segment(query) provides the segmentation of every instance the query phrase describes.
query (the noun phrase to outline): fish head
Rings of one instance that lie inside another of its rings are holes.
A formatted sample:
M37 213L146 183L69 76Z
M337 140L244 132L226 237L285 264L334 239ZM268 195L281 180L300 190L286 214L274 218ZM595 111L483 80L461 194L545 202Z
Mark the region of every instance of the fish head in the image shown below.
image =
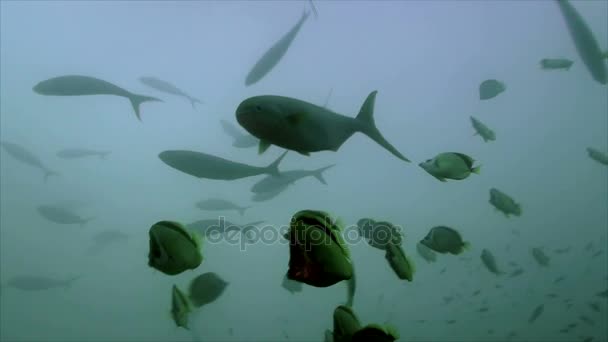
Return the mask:
M283 129L287 114L281 108L276 96L255 96L242 101L237 108L236 113L236 117L239 124L252 135L261 139L274 136Z
M200 265L202 261L202 255L200 251L200 243L187 232L185 228L178 223L167 221L160 221L152 226L149 231L149 246L148 265L168 275L174 275L179 274L189 269L194 269Z
M290 250L289 268L287 274L287 278L317 287L328 287L340 281L351 279L354 273L348 250L340 235L340 228L326 213L310 210L304 210L297 213L292 219L289 232Z
M340 305L334 310L333 319L333 324L334 328L333 332L336 341L350 341L352 335L356 332L361 328L361 324L358 318L352 309L348 306Z
M432 175L436 173L438 170L438 168L435 162L435 158L431 158L433 159L429 159L424 162L419 163L418 165L430 174Z
M386 327L376 324L371 324L357 331L352 337L352 342L374 341L377 342L391 342L395 341L400 338L400 337L396 329L390 326Z

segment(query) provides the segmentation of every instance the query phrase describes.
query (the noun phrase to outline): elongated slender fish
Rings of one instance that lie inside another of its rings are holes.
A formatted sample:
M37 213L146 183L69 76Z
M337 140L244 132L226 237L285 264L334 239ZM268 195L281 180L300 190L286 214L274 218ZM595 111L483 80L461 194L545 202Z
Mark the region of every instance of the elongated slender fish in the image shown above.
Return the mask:
M563 16L574 44L580 57L595 81L604 85L608 84L608 72L598 43L593 33L581 15L572 5L568 0L556 0Z
M244 85L249 86L259 81L275 67L285 54L289 48L304 23L310 14L308 11L304 11L300 19L283 37L270 47L255 64L246 77Z
M159 98L142 95L132 93L111 83L94 77L78 75L67 75L52 78L38 83L33 87L33 91L41 95L54 96L75 96L98 95L112 95L126 97L130 102L137 117L141 122L140 111L140 105L144 102L149 102L154 101L163 102Z
M284 157L288 151L285 152L271 164L265 167L258 167L232 161L219 157L199 152L180 150L170 150L159 153L159 158L166 164L175 169L198 178L203 178L221 180L232 180L265 174L279 175L278 165Z
M65 279L58 279L42 276L33 276L26 275L22 276L17 276L12 278L8 280L5 286L10 287L16 288L20 290L27 291L39 291L46 290L59 287L67 287L71 286L74 281L80 278L80 276L76 276Z
M399 159L410 162L384 138L376 126L374 119L374 108L377 91L372 91L365 100L356 118L341 115L311 103L292 98L280 96L257 96L246 99L239 105L236 111L237 120L242 127L261 140L259 150L261 154L272 144L307 155L312 152L327 151L337 151L354 133L359 132L363 133L390 152Z
M5 141L0 141L0 144L7 153L17 160L25 164L41 169L44 173L44 180L46 181L49 177L54 175L58 175L58 173L51 170L42 163L40 159L31 152L21 146L17 144Z
M292 185L299 180L306 177L311 176L315 177L321 184L327 185L327 183L323 177L323 172L336 165L328 165L328 166L314 170L302 170L282 171L279 177L272 176L268 176L262 179L253 185L250 192L259 193L263 193L272 192L278 189L282 189L286 185Z
M105 159L107 155L111 153L110 151L100 151L85 149L63 149L65 150L58 151L56 155L60 158L65 159L79 159L92 156L97 156L101 158L101 159Z
M259 139L247 133L244 133L238 130L235 125L225 120L221 120L220 122L225 133L232 137L234 140L232 146L239 148L248 148L253 147L259 145Z
M244 215L246 209L250 208L250 206L244 207L227 200L216 198L207 198L209 199L202 200L196 203L196 207L202 210L218 211L225 210L234 210L238 211L241 216Z
M60 224L78 224L81 226L83 226L94 218L83 218L76 214L66 209L47 205L38 206L37 210L40 215L46 219L52 222Z
M140 77L139 81L146 85L159 91L174 95L183 97L190 101L193 108L195 108L196 103L202 104L202 101L189 95L174 85L166 81L153 77Z

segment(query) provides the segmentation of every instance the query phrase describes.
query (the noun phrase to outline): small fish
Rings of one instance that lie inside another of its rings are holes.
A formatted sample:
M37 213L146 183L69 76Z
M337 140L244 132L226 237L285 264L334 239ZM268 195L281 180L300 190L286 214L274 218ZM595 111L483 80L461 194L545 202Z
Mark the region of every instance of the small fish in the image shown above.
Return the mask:
M377 221L368 218L364 218L357 221L357 226L360 236L365 237L369 245L380 250L386 250L389 243L400 246L402 242L401 228L386 221Z
M564 254L569 252L571 248L570 246L568 247L559 249L555 249L554 252L554 253L559 254Z
M597 257L603 254L605 252L601 250L600 250L598 251L597 251L594 253L592 255L593 258Z
M531 253L536 262L541 266L545 267L549 266L550 260L548 256L544 253L542 249L536 247L531 249Z
M528 322L531 323L532 323L537 320L539 316L543 313L544 309L544 305L542 304L538 306L534 309L534 310L529 318Z
M413 276L415 272L415 268L413 263L411 259L404 253L400 245L396 245L389 241L386 246L386 250L385 257L391 267L399 279L405 279L409 281L413 281Z
M59 279L42 276L15 276L17 277L10 278L3 286L15 288L24 291L38 291L47 290L60 287L68 288L72 285L74 281L80 278L80 276L76 276L65 279Z
M38 207L37 208L38 213L43 217L48 220L55 223L68 225L71 224L78 224L82 226L86 225L90 221L94 219L94 217L87 218L85 219L66 209L47 205L43 205Z
M456 323L456 320L447 320L446 323L448 324L452 324Z
M42 170L44 173L44 182L51 176L59 175L58 173L49 169L49 168L45 166L39 158L25 148L17 144L6 141L0 141L0 146L11 156L22 163L29 165Z
M580 315L579 318L582 321L588 324L589 325L594 326L595 324L595 322L591 319L585 315Z
M472 295L472 296L476 296L480 294L481 292L480 288L479 290L476 290Z
M569 70L573 63L571 60L562 58L544 58L546 59L541 59L540 64L542 69L547 70L553 70L562 69Z
M196 203L196 207L202 210L215 211L234 210L238 212L242 216L245 212L251 206L244 207L227 200L216 198L211 198L203 200Z
M552 298L556 298L560 295L558 295L554 293L551 293L547 294L547 297Z
M166 81L153 77L140 77L139 81L148 86L159 91L174 95L183 97L190 101L193 108L195 108L196 103L202 104L202 101L189 95L174 85Z
M589 157L594 160L604 165L608 165L608 154L602 152L598 150L588 146L587 150Z
M149 266L167 275L176 275L188 270L196 269L203 262L203 257L201 253L201 241L197 234L192 234L182 225L176 222L168 221L160 221L152 225L149 231L149 243L148 266Z
M193 279L190 284L188 295L191 303L197 308L215 301L223 294L229 284L217 274L213 272L208 272L200 275Z
M597 293L596 296L602 297L604 298L608 298L608 289L605 290Z
M232 161L219 157L199 152L180 150L170 150L159 153L159 157L164 163L177 170L195 177L218 180L232 180L265 174L279 175L278 165L285 156L287 151L269 165L265 167L258 167Z
M492 253L488 250L483 248L481 256L481 259L485 267L492 273L496 275L500 275L504 272L499 271L495 258Z
M125 97L130 101L137 118L141 122L140 111L140 107L141 103L154 101L159 102L163 101L153 97L143 95L135 94L106 81L93 77L78 75L67 75L52 78L38 83L33 87L33 91L41 95L54 96L72 96L95 95L113 95Z
M558 283L566 279L566 277L565 276L561 276L557 278L554 281L554 283Z
M56 155L63 159L79 159L91 156L97 156L102 159L106 159L107 155L111 153L110 151L99 151L84 149L63 149L65 150L58 151Z
M479 309L478 312L482 313L484 312L488 312L489 310L489 308L487 307L483 307Z
M602 312L601 311L601 308L599 304L600 303L595 302L591 302L587 304L589 305L589 307L594 311L598 313Z
M506 90L506 85L502 82L494 79L490 79L482 82L479 86L479 100L486 100L491 99L497 96Z
M451 228L443 226L438 226L432 228L426 236L426 237L419 242L434 251L443 254L448 253L456 255L460 254L469 248L469 243L464 241L463 240L459 232Z
M495 141L496 139L495 132L489 128L484 124L480 121L472 116L470 118L472 125L476 132L474 135L478 135L481 136L485 143L486 142L491 141Z
M480 170L480 166L474 166L474 159L465 154L453 152L449 152L445 153L441 153L431 159L430 159L418 165L441 182L446 182L446 179L461 180L468 178L472 173L479 174Z
M506 194L495 188L490 188L490 198L489 203L495 207L499 211L503 212L507 219L510 215L521 216L522 211L521 205L515 202L511 197Z
M286 185L293 185L298 181L306 177L315 177L321 184L328 185L322 174L336 164L332 164L315 170L302 170L282 171L279 177L270 175L262 179L253 185L250 192L257 193L261 193L272 192L284 187Z

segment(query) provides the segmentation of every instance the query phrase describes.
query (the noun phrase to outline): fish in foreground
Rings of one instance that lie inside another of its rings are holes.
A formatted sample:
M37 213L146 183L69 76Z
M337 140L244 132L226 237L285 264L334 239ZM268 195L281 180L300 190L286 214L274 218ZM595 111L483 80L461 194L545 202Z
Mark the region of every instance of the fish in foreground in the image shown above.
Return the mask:
M198 235L194 233L190 234L182 225L176 222L166 221L159 221L152 226L149 230L149 244L148 265L153 268L162 272L168 275L176 275L188 270L196 269L203 262L203 257L201 253L201 241Z
M202 178L220 180L232 180L265 174L269 174L279 176L279 171L278 166L288 151L285 152L271 164L265 167L258 167L232 161L219 157L199 152L180 150L170 150L159 153L159 158L166 164L175 169L198 178Z
M309 11L304 11L301 17L297 23L284 35L267 50L254 65L245 78L245 85L249 86L259 81L273 69L283 57L291 45L305 21L309 16Z
M292 280L287 277L287 275L284 275L282 283L282 287L291 293L301 292L303 287L301 282L299 282Z
M45 183L48 177L58 175L58 173L51 170L43 164L41 160L31 152L21 146L17 144L5 141L0 141L0 144L7 153L17 160L25 164L41 169L44 173L44 177Z
M65 159L79 159L92 156L96 156L102 159L106 159L107 155L111 153L110 151L100 151L85 149L63 149L65 150L58 151L56 155L60 158Z
M208 272L198 276L191 281L189 288L189 297L190 301L195 307L199 308L204 305L211 303L218 299L222 295L229 284L217 274L213 272Z
M73 96L96 95L113 95L125 97L129 100L139 121L141 121L140 112L140 105L144 102L163 102L159 98L142 95L132 93L109 82L93 77L78 75L67 75L52 78L38 83L33 87L33 91L41 95L56 96Z
M532 323L538 319L543 312L544 310L544 306L545 305L541 304L534 309L530 316L528 320L529 323Z
M587 152L590 158L604 165L608 165L608 154L602 152L596 149L589 147L588 146L587 151Z
M39 291L51 289L61 287L67 288L71 286L75 280L79 279L81 276L76 276L65 279L59 279L42 276L17 276L9 279L3 286L10 287L25 291Z
M233 124L225 120L221 120L220 122L225 133L231 136L234 140L232 146L239 148L248 148L253 147L259 145L259 139L247 133L243 133L236 128Z
M459 180L463 180L469 177L472 173L479 174L480 170L480 166L474 166L474 159L465 154L453 152L449 152L445 153L440 153L432 159L430 159L418 165L441 182L446 182L446 179Z
M257 225L262 223L265 221L256 221L241 225L233 223L224 219L223 217L219 217L216 219L209 219L196 221L187 225L187 228L198 233L199 234L208 238L216 233L221 234L226 234L231 231L243 234L249 242L253 241L252 231L256 228Z
M495 257L493 255L489 250L483 248L481 256L481 259L485 267L492 273L496 275L501 275L503 272L500 271L496 263Z
M344 142L357 132L363 133L401 160L408 161L403 155L384 138L376 126L374 119L374 108L377 91L373 91L368 96L362 106L356 118L347 117L311 103L288 97L268 95L251 97L240 103L236 111L236 116L238 123L251 134L260 139L259 153L263 153L270 145L275 145L307 155L313 152L326 151L338 151Z
M573 61L569 60L570 59L556 58L544 58L546 59L541 59L540 64L542 69L547 70L553 70L562 69L569 70L572 65L573 65Z
M190 304L185 294L175 285L173 285L172 290L172 298L171 309L170 313L177 327L181 327L189 331L189 315L191 311Z
M476 132L474 135L478 135L482 137L485 143L486 142L491 141L495 141L496 139L495 132L489 128L484 124L480 121L472 116L470 118L472 125Z
M463 240L459 232L451 228L443 226L438 226L432 228L426 236L419 242L433 251L443 254L448 253L455 255L461 254L461 253L470 248L470 244Z
M297 281L316 287L329 287L341 281L348 280L348 294L347 305L352 307L356 285L354 268L350 258L350 253L341 235L342 231L342 225L325 212L313 210L303 210L296 213L292 218L290 224L290 230L284 235L290 244L290 256L287 274L289 279Z
M598 43L593 33L583 18L568 0L556 0L563 17L566 23L568 30L580 57L593 78L597 82L604 85L608 84L608 72Z
M348 342L352 341L352 337L357 331L361 329L361 324L359 319L351 307L340 305L334 310L333 317L333 341L338 342Z
M419 242L416 245L416 249L419 255L428 262L432 263L436 261L437 257L437 255L434 251L427 247L423 244Z
M52 222L59 224L78 224L81 226L85 225L90 221L94 219L94 217L87 218L83 218L76 214L66 209L47 205L37 206L37 212L44 218Z
M507 218L511 215L520 216L522 212L521 205L517 203L508 195L495 188L490 188L490 198L489 203L493 205L495 209L502 212Z
M480 100L486 100L491 99L503 93L506 89L506 85L502 82L495 79L489 79L482 82L479 86L479 96Z
M332 164L315 170L300 170L282 171L279 177L273 176L268 176L262 179L253 185L250 192L257 193L263 193L272 192L282 188L286 185L292 185L300 179L311 176L317 179L321 184L328 185L322 173L336 165Z
M409 257L405 255L400 245L396 245L390 242L386 246L386 252L385 257L391 267L399 279L404 279L409 281L413 281L413 276L415 272L415 267L413 261Z
M216 211L231 210L236 210L241 216L244 215L246 209L250 208L250 206L244 207L238 205L230 201L225 200L216 198L208 198L210 199L202 200L196 203L196 207L202 210Z
M372 219L366 218L358 220L357 225L360 236L365 237L369 245L380 250L386 250L389 243L400 246L402 242L402 237L400 232L400 228L386 221L380 221L378 222Z
M531 253L536 262L541 266L545 267L549 266L550 260L548 256L544 253L542 249L535 247L531 249Z
M166 81L153 77L140 77L139 81L148 86L159 91L174 95L183 97L190 101L193 108L195 108L196 103L202 104L202 101L189 95L174 85Z

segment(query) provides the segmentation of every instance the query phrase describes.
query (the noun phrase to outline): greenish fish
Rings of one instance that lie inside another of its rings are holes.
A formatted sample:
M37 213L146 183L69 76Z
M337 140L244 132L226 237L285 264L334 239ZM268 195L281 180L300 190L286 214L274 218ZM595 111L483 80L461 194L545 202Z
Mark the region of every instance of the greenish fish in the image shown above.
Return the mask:
M283 188L287 185L292 185L303 178L312 176L318 180L321 184L328 185L322 173L336 165L332 164L315 170L300 170L282 171L279 177L270 175L262 179L253 185L250 192L257 193L264 193L273 192Z
M196 269L203 262L203 257L201 253L201 242L199 236L194 233L190 234L182 225L176 222L168 221L161 221L154 224L149 231L149 246L148 265L168 275L176 275L188 270Z
M249 86L259 81L274 68L283 57L291 45L305 21L309 16L309 11L304 11L298 22L279 40L270 47L255 64L246 77L244 85Z
M496 139L495 132L489 128L484 124L480 121L472 116L470 118L472 125L476 132L474 135L478 135L482 137L485 143L486 142L491 141L495 141Z
M374 108L377 91L372 91L363 104L356 118L347 117L311 103L288 97L267 95L251 97L240 103L236 111L236 116L238 123L251 134L260 139L259 153L263 153L270 145L275 145L307 155L312 152L327 151L337 151L355 132L360 132L366 135L401 160L408 161L403 155L384 138L376 126L374 119Z
M481 259L485 267L492 273L496 275L501 275L503 272L499 270L494 255L488 250L483 248L481 256Z
M544 304L540 304L534 309L530 316L528 320L529 323L532 323L536 321L544 311Z
M198 276L191 281L189 288L189 297L190 301L195 307L199 308L204 305L211 303L218 299L222 295L229 284L217 274L213 272L208 272Z
M424 239L419 242L433 251L443 254L448 253L456 255L460 254L469 248L470 244L463 240L459 232L451 228L443 226L432 227L431 229Z
M604 165L608 165L608 154L602 152L598 150L588 146L587 150L589 157L594 160Z
M191 311L190 304L185 294L175 285L173 285L172 290L171 315L177 327L181 327L189 331L189 315Z
M289 279L301 282L316 287L326 287L331 286L341 281L348 280L348 306L352 305L355 289L355 274L353 265L350 258L350 253L341 235L342 225L325 212L313 210L301 210L292 217L289 230L285 237L290 241L290 257L287 275Z
M419 242L416 245L416 249L419 255L428 262L432 263L436 261L437 257L436 253L432 250L427 247L423 244Z
M365 237L369 245L380 250L386 250L388 244L392 243L399 246L402 242L402 236L399 228L389 222L383 221L377 221L367 218L363 218L358 221L357 224L358 229L361 236Z
M342 305L337 307L334 311L333 318L333 340L336 342L351 342L353 334L357 332L361 328L361 324L357 316L351 307Z
M174 95L183 97L187 99L191 104L194 109L196 103L202 104L202 101L189 95L174 85L166 81L153 77L140 77L139 81L148 86L159 91Z
M371 341L378 342L392 342L398 340L400 336L396 329L392 326L389 325L383 326L376 324L370 324L354 333L351 342L367 342Z
M506 85L502 82L495 79L489 79L482 82L479 86L479 96L480 100L486 100L491 99L497 96L502 93L506 90Z
M180 150L168 150L160 153L159 157L164 163L177 170L195 177L218 180L232 180L265 174L279 175L278 166L288 151L285 152L271 164L265 167L258 167L232 161L219 157L199 152Z
M112 152L108 151L99 151L87 149L64 149L55 153L59 158L66 159L79 159L94 156L104 159Z
M608 74L599 45L593 33L583 18L568 0L556 0L563 17L566 23L568 30L580 57L595 81L604 85L608 84Z
M386 252L385 257L391 267L399 279L404 279L409 281L413 281L413 276L415 272L415 267L413 262L410 258L406 256L402 249L400 245L396 245L390 242L386 246Z
M16 160L24 164L32 166L41 170L44 172L44 181L46 182L49 177L59 175L57 172L51 170L46 166L42 162L37 156L28 150L24 147L20 145L6 141L0 141L0 146L12 157Z
M73 96L96 95L113 95L125 97L130 101L137 118L141 121L140 112L140 103L153 101L162 102L160 99L148 96L136 94L132 93L109 82L93 77L78 75L67 75L52 78L38 83L33 87L33 91L41 95L54 96Z
M493 205L495 209L504 213L507 218L511 215L520 216L522 212L521 205L517 203L508 195L495 188L490 188L490 198L489 203Z
M549 266L550 260L550 259L544 252L541 248L540 248L535 247L531 249L531 253L536 262L541 266L545 267Z
M540 64L542 69L547 70L553 70L562 69L569 70L572 65L573 65L573 61L569 60L570 59L556 58L544 58L546 59L541 59Z
M474 159L465 154L453 152L447 152L445 153L440 153L432 159L429 159L425 162L419 164L420 167L442 182L446 182L446 179L461 180L468 178L471 173L479 174L480 170L480 166L473 166L474 162Z

